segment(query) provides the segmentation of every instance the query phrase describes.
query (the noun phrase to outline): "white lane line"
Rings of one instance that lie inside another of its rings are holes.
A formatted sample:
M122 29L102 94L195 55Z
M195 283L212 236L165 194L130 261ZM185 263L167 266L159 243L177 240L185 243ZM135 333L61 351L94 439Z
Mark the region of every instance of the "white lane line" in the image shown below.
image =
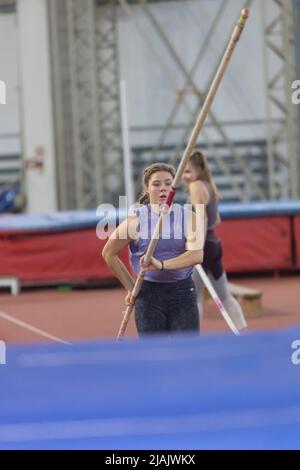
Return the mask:
M1 311L0 312L0 318L4 318L3 319L15 324L36 334L59 343L70 345L72 343L70 343L50 334L41 329L37 328L30 324L26 322L20 320L12 316Z

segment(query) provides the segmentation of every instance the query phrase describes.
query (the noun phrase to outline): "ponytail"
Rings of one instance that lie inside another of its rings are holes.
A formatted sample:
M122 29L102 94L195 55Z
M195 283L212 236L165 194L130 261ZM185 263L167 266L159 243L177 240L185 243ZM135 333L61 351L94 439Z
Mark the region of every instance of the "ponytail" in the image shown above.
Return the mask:
M149 204L150 200L149 198L149 194L144 191L139 197L137 200L137 203L142 205L146 205Z
M198 171L199 169L199 175L198 179L202 181L206 181L209 185L212 191L214 200L216 203L219 201L220 197L217 187L213 180L211 173L209 169L206 157L200 151L196 151L190 156L189 161Z

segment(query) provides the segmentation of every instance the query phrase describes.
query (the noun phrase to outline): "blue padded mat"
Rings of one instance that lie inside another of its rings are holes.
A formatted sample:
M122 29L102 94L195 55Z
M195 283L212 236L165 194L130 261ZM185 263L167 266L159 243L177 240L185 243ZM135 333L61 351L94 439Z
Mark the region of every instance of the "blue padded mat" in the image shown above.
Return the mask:
M226 449L300 449L300 366L291 364L292 342L300 337L300 328L274 332L251 334L239 338L226 334L169 338L161 337L139 341L80 343L70 346L58 345L11 347L7 348L7 365L1 365L0 449Z

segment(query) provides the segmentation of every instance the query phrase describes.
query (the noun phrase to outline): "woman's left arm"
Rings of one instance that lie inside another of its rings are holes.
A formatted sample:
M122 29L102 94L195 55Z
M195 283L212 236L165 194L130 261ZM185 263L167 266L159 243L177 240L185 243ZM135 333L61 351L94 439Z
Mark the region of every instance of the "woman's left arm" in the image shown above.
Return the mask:
M186 251L177 257L168 259L163 261L163 266L164 270L172 270L181 269L196 265L200 263L201 264L203 260L204 232L204 222L202 218L202 223L200 228L199 223L200 218L195 216L197 215L190 211L188 215L188 219L186 227ZM155 270L160 270L162 267L162 262L153 257L152 257L150 264L147 266L144 265L144 257L142 257L140 262L141 268L144 272Z
M200 263L201 264L203 260L204 234L205 226L204 222L205 214L205 208L203 205L203 212L200 217L190 210L188 213L188 217L186 225L186 251L178 257L169 259L164 261L164 269L172 270L185 268L196 265Z

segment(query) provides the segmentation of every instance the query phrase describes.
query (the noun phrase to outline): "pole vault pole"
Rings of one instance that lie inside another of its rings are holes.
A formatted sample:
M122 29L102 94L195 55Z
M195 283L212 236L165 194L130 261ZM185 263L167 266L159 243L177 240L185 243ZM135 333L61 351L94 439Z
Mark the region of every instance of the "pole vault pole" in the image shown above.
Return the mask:
M218 69L211 85L204 103L193 130L188 143L181 160L166 201L161 210L160 216L155 228L145 256L145 265L149 264L158 242L164 216L169 210L171 206L177 190L180 184L183 173L188 160L196 144L214 98L216 94L240 37L249 16L249 10L246 8L241 11L240 17L234 29L228 45L222 59ZM130 299L130 304L126 310L116 340L120 340L124 335L132 311L143 282L144 274L140 272L135 283Z

